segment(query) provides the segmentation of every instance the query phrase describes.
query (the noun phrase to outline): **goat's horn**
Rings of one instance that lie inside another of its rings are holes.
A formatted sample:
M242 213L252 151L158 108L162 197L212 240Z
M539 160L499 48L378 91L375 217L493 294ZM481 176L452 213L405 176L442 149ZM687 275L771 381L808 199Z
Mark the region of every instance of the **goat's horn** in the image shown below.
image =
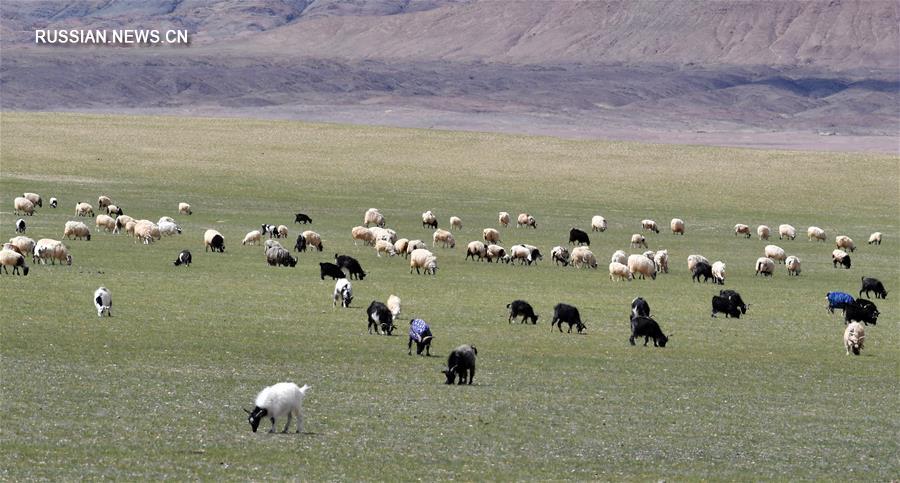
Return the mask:
M248 414L252 414L253 413L245 408L241 408Z

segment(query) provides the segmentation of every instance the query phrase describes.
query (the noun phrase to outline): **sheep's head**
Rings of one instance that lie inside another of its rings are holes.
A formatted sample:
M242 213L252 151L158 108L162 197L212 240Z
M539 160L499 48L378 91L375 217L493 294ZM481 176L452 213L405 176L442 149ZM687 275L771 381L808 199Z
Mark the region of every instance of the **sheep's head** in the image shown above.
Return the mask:
M258 427L263 417L265 417L268 413L267 409L255 406L252 412L248 410L244 409L244 411L248 413L248 421L254 433L257 432Z
M657 345L660 347L665 347L669 339L670 338L664 335L660 335L662 336L656 340Z
M72 257L70 254L66 256L66 261L67 265L71 265L72 263Z
M451 385L455 382L456 376L455 365L454 367L442 370L442 373L445 374L446 378L446 384Z

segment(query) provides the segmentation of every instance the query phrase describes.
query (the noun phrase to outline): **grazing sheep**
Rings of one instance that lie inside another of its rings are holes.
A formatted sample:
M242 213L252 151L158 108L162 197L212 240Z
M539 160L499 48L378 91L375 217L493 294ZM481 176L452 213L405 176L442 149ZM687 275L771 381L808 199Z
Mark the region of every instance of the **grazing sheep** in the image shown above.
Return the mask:
M772 259L765 257L761 257L757 259L755 266L756 270L755 276L761 274L765 277L766 276L770 277L773 276L775 268L775 263Z
M407 255L411 254L414 250L419 249L426 249L427 245L423 241L419 240L411 240L407 245Z
M192 215L192 209L190 204L184 202L180 202L178 205L178 210L179 214Z
M192 256L190 251L185 249L181 251L176 259L173 263L175 266L184 265L189 267L192 262Z
M592 217L591 226L593 231L604 232L607 230L608 226L607 220L602 216L597 215Z
M58 206L58 199L54 197L51 197L50 200L50 207L53 208L57 208Z
M107 215L101 215L96 216L95 224L98 230L104 230L108 232L113 232L116 228L117 224L115 219Z
M554 325L557 325L560 332L562 332L561 325L564 322L569 325L568 333L571 333L572 327L576 325L578 334L579 333L586 329L586 326L581 320L579 312L576 307L563 303L559 303L554 308L553 318L551 321L551 332Z
M655 262L640 254L631 254L627 260L627 266L633 277L637 278L638 273L640 279L644 279L649 276L650 278L655 280L657 274L657 270Z
M294 246L294 250L298 252L305 252L307 246L305 237L301 234L299 234L297 238Z
M595 255L587 247L579 246L573 249L571 253L571 262L572 266L579 269L585 266L596 269L598 265Z
M736 224L734 227L734 235L736 236L740 234L746 236L746 238L751 238L750 226L743 224Z
M525 264L530 265L535 262L542 257L538 249L530 245L520 244L510 247L510 257L511 261L519 260L521 264Z
M14 200L14 214L19 215L23 214L28 216L32 216L34 212L34 205L31 201L26 198L22 197L16 197Z
M15 233L25 233L26 229L26 224L24 219L20 218L15 221Z
M204 234L204 239L205 251L209 251L211 248L215 253L216 251L223 253L225 249L224 238L221 233L217 231L212 229L207 229Z
M796 236L796 229L791 225L787 224L783 224L779 226L779 239L789 238L790 240L794 240Z
M508 322L510 323L519 316L522 316L521 323L525 323L530 318L533 325L537 323L539 316L535 314L532 306L528 302L521 300L515 300L506 306L509 310Z
M498 244L500 241L500 233L496 229L490 228L485 228L483 231L483 240L489 244Z
M627 264L627 260L628 256L623 250L618 250L611 256L610 263L619 263L624 265Z
M851 260L849 255L845 251L838 249L834 249L832 255L833 267L836 268L839 264L848 270L851 266Z
M657 266L657 270L665 273L669 273L669 268L668 263L669 259L667 250L658 250L654 256L654 261Z
M392 335L392 330L397 327L393 324L394 316L386 305L377 301L372 301L366 311L368 320L368 331L371 335L373 327L377 335L382 332L386 335ZM379 333L379 327L381 330Z
M157 224L166 222L175 223L175 220L172 218L167 216L163 216L158 219Z
M835 242L836 248L847 250L851 252L855 251L855 245L853 241L850 237L842 235L836 236Z
M178 225L173 222L166 221L162 221L157 225L160 235L171 236L182 233L182 229Z
M401 312L401 299L397 296L392 294L388 297L387 304L390 311L395 319Z
M262 234L260 230L254 230L247 233L241 243L242 246L247 245L256 245L260 244L261 240Z
M287 238L288 236L288 227L285 225L278 225L276 229L276 238Z
M801 272L801 262L798 256L791 256L787 257L785 263L789 276L799 276Z
M269 266L284 266L295 267L297 263L297 259L292 256L289 251L280 246L274 246L267 249L265 253L267 262Z
M256 396L254 409L250 411L245 409L248 414L248 421L254 433L256 433L262 417L268 417L272 424L269 433L275 433L276 419L287 415L287 421L282 432L286 434L290 426L292 415L297 421L297 433L301 433L303 429L303 422L302 403L311 386L306 385L299 387L291 382L282 382L265 388Z
M335 264L342 269L346 269L349 274L349 279L364 280L367 274L362 268L358 260L348 255L341 255L335 254L334 258L335 260Z
M384 217L377 208L370 208L365 212L364 219L364 224L367 228L371 224L373 224L380 227L384 227L385 223L385 219Z
M670 223L670 227L673 233L673 234L677 234L684 235L685 231L685 222L681 219L677 218L673 218Z
M859 292L859 297L861 298L864 291L868 298L870 291L874 291L876 299L880 298L885 300L888 293L884 287L883 283L878 279L866 277L861 277L861 288Z
M373 232L368 228L364 226L356 226L351 229L351 237L354 241L354 245L357 245L357 241L362 241L366 245L374 245L375 241L375 236Z
M423 319L412 319L410 322L410 326L408 334L409 338L408 345L408 355L411 355L411 350L413 342L415 342L417 347L417 355L422 355L423 348L426 351L426 356L430 356L430 346L433 339L433 335L428 324Z
M648 250L648 251L643 252L643 255L649 259L655 261L655 252L653 251Z
M339 299L342 308L349 308L352 301L352 286L350 281L344 278L341 278L336 281L333 293L333 308L336 306Z
M299 213L295 214L295 219L294 223L300 223L305 224L309 223L311 224L313 222L311 218L307 215L303 213Z
M305 239L308 246L315 247L319 252L323 251L323 246L320 235L313 231L305 231L301 233Z
M432 229L437 229L438 225L437 218L430 210L422 213L422 224L423 228L428 227Z
M338 265L327 262L320 262L320 279L323 280L325 276L328 276L335 280L343 278L346 278L346 276L342 269Z
M875 232L870 235L870 236L867 243L871 245L871 244L880 245L882 241L882 233L880 232Z
M105 208L111 204L112 204L111 200L108 196L102 195L98 197L98 208L102 209Z
M711 268L714 281L720 285L724 285L725 280L726 276L726 266L724 262L720 261L715 261Z
M67 247L61 241L50 239L41 239L35 244L34 251L34 259L39 259L43 265L49 259L55 266L55 261L66 262L67 266L72 264L72 257Z
M492 244L486 246L486 258L488 263L492 263L496 259L498 263L502 261L508 262L509 260L505 248L499 245Z
M133 229L133 234L135 238L135 242L140 239L143 244L148 244L156 240L161 238L161 234L159 230L159 226L151 221L147 220L137 220Z
M394 230L381 227L372 227L370 229L374 236L376 241L379 240L384 240L393 243L398 239L397 234Z
M482 261L486 255L486 245L480 241L471 241L467 246L465 261L470 258L474 261L476 256L478 257L478 261Z
M451 216L450 219L450 227L451 229L460 230L462 229L462 222L460 218L455 216Z
M433 248L439 241L444 248L455 248L455 240L452 234L448 231L441 229L437 229L433 234Z
M121 230L125 228L128 222L132 222L136 221L130 216L126 215L122 215L115 218L116 224L115 228L113 233L119 234Z
M42 199L40 195L35 193L27 192L23 194L23 197L27 199L32 202L35 206L40 207L42 207Z
M281 244L281 243L277 241L272 239L269 239L265 241L264 246L264 253L273 247L284 248Z
M468 384L471 385L474 380L477 350L474 345L462 345L457 347L449 354L447 368L441 372L446 375L446 384L453 385L458 375L458 385Z
M577 228L574 227L570 229L569 236L569 244L578 245L585 245L590 246L590 241L589 237L587 233Z
M719 295L714 295L712 299L712 308L711 317L716 317L716 313L725 313L727 318L740 318L741 315L746 313L748 306L743 300L738 292L731 290L721 290Z
M689 272L693 272L694 267L701 262L708 264L711 262L705 257L701 255L694 254L687 257L687 264Z
M821 228L814 226L809 226L807 232L808 240L811 241L815 240L822 241L826 241L826 235L825 231Z
M765 256L777 262L784 263L786 258L786 253L782 248L775 245L766 245L764 249L764 256Z
M405 258L408 254L407 249L409 244L409 240L405 238L401 238L394 242L394 248L397 253Z
M26 261L24 255L16 251L4 247L0 252L0 268L2 268L5 273L9 274L8 267L12 267L12 273L15 275L19 275L19 269L21 266L22 270L21 276L27 276L29 272L29 268L26 264Z
M132 221L128 221L125 225L125 230L127 235L134 236L135 226L136 228L137 222L139 220L130 220Z
M8 242L16 248L17 248L18 252L25 256L32 255L33 257L36 242L32 239L28 237L20 235L12 238Z
M648 248L645 237L640 234L633 234L631 238L631 248L637 248L641 247Z
M531 227L536 229L536 221L534 217L529 214L525 213L520 213L517 218L517 227Z
M97 310L98 317L102 317L104 311L108 317L111 317L111 294L107 288L101 286L95 291L93 296L94 304Z
M569 265L569 252L568 247L556 246L551 249L551 258L557 266L561 263L564 267Z
M68 239L75 237L75 239L84 239L90 242L91 236L90 230L87 225L81 222L75 221L68 221L65 225L63 236Z
M277 232L276 234L277 227L273 224L265 224L261 224L260 232L265 235L269 238L277 238Z
M424 269L426 275L427 274L436 275L437 265L437 260L433 253L425 249L414 249L409 258L410 262L410 273L415 269L417 274L421 273L419 269Z
M502 211L498 213L498 221L500 225L504 227L508 227L510 220L510 215L508 212Z
M846 355L850 355L851 351L855 355L860 355L861 350L864 348L865 330L863 325L858 322L851 322L846 326L843 338L844 346L846 350Z
M378 239L375 245L376 254L379 258L383 252L391 256L395 256L397 253L395 248L393 244L386 240Z
M618 262L611 262L609 265L609 271L610 279L615 281L622 280L630 280L633 278L632 274L626 265Z
M659 230L657 224L654 220L645 219L641 221L642 229L645 231L651 231L657 234L659 233Z
M771 231L769 227L765 225L759 225L757 228L757 234L759 239L762 240L768 240L770 235L770 231Z
M110 205L106 206L106 214L111 216L115 215L116 216L120 216L124 214L124 212L121 208L116 205Z
M694 267L692 271L692 279L699 283L700 281L699 279L702 275L704 278L704 283L708 281L711 277L715 283L715 278L712 272L712 268L710 264L705 262L698 262Z
M628 340L631 345L635 345L635 338L644 337L645 339L644 345L645 347L651 338L654 340L654 347L665 347L669 339L668 337L664 335L656 321L650 317L640 316L631 318L631 323L632 333Z
M94 212L93 207L88 203L82 202L76 203L75 215L84 217L87 216L94 217Z

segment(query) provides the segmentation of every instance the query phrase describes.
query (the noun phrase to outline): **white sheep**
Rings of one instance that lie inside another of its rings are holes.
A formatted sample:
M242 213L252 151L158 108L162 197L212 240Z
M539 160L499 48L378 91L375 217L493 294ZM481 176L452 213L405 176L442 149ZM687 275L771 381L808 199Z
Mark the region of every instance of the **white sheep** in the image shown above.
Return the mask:
M307 385L300 387L291 382L282 382L265 388L256 396L254 409L250 411L245 409L248 414L248 420L253 431L256 432L263 416L269 418L272 424L269 433L275 433L276 419L287 416L287 422L282 432L287 433L292 417L296 418L297 424L297 433L302 433L304 420L302 409L303 400L311 387Z
M572 249L571 254L571 262L572 266L579 269L585 266L592 268L597 268L598 264L595 256L587 246L577 246Z
M276 237L281 238L287 238L289 233L288 227L285 225L278 225L276 229Z
M673 218L670 223L670 227L674 235L675 234L679 234L684 235L685 231L685 222L681 219L677 218Z
M78 221L68 221L65 225L63 236L68 239L74 237L77 239L85 239L90 242L91 236L89 228L86 224Z
M42 199L40 195L35 193L29 192L23 193L23 197L27 199L32 202L35 206L40 207L42 207Z
M395 295L391 294L388 299L386 304L394 318L396 320L401 311L401 299Z
M814 226L810 226L807 231L808 240L811 241L813 240L824 241L826 240L826 235L825 231L821 228Z
M17 275L19 274L19 268L22 267L22 276L27 276L29 272L29 268L26 264L24 255L12 249L5 247L7 246L14 247L10 244L6 244L3 249L0 249L0 268L2 268L5 273L9 274L8 267L12 267L12 274Z
M642 254L651 260L655 260L655 252L649 250L642 253Z
M158 224L166 222L175 223L175 220L172 218L168 216L161 216L157 222L157 224Z
M26 198L22 197L16 197L14 200L14 214L19 215L23 214L28 216L32 216L34 212L34 205L31 201Z
M656 265L654 261L641 254L631 254L627 260L627 268L636 279L638 273L641 279L644 279L648 276L655 280L657 273Z
M84 202L80 202L76 204L75 213L76 216L89 216L94 217L94 212L93 207L88 203Z
M485 228L483 231L483 240L489 244L498 244L500 241L500 234L498 230L491 228Z
M491 263L495 260L507 262L509 261L509 258L504 247L495 244L486 245L486 258L489 263Z
M853 241L850 237L844 235L840 235L835 237L835 244L836 248L847 250L849 249L851 252L855 251L855 245Z
M423 227L437 228L437 224L438 225L436 216L434 215L432 211L429 210L422 213L422 223Z
M709 260L705 257L697 254L688 255L687 259L688 271L692 273L694 268L698 263L703 262L707 264L710 264Z
M182 229L178 225L173 222L163 221L157 225L158 230L161 236L171 236L182 233Z
M28 237L19 235L21 236L12 237L9 241L9 243L16 247L21 254L25 256L30 255L34 256L34 251L36 242L32 239Z
M520 213L517 218L517 227L531 227L536 229L536 221L534 217L527 213Z
M404 257L408 255L407 249L409 244L409 240L405 238L401 238L394 242L394 246L396 253Z
M204 243L205 251L209 251L211 248L213 252L217 251L221 253L224 252L225 248L224 239L223 235L216 230L212 229L209 229L204 232Z
M375 244L376 256L380 257L382 253L386 253L390 256L396 256L397 252L393 244L386 240L378 240Z
M621 263L615 262L611 262L609 265L609 273L610 279L615 281L620 280L632 280L633 277L632 274L626 265Z
M627 262L628 255L622 250L618 250L611 255L610 263L619 263L625 265Z
M771 277L774 273L775 267L775 263L772 259L765 257L761 257L757 259L755 266L756 270L755 275L763 274L763 276L767 276Z
M868 244L871 244L880 245L882 241L882 233L880 232L875 232L870 235L870 236L868 240Z
M510 222L510 215L508 212L502 211L498 213L498 221L501 226L508 227L508 226Z
M734 236L741 235L745 235L747 239L751 237L750 226L743 224L736 224L734 227Z
M640 234L633 234L631 238L631 244L630 246L634 248L638 248L642 246L647 249L648 245L644 236Z
M723 286L726 276L726 266L724 262L720 261L717 261L713 263L711 268L714 281Z
M654 257L654 261L657 266L657 270L665 273L669 273L669 268L668 263L669 259L668 255L668 251L666 249L657 251Z
M554 246L551 250L551 258L558 266L561 262L565 266L569 266L570 253L567 247L559 246Z
M597 215L592 217L591 225L592 231L596 231L603 232L607 230L608 226L607 220L602 216Z
M398 239L396 231L387 228L381 227L375 227L370 228L375 240L385 240L391 243L393 243Z
M50 200L50 207L53 208L57 208L58 204L58 199L54 197L51 197Z
M316 247L319 252L323 251L323 246L320 235L313 231L308 230L301 233L306 241L308 246Z
M365 212L364 219L364 224L367 228L371 224L381 227L385 226L385 221L384 217L377 208L370 208Z
M427 245L421 240L415 239L417 240L412 240L408 242L406 251L409 256L414 250L419 249L426 249Z
M474 262L476 256L480 262L484 259L486 255L486 246L483 242L475 240L477 241L471 241L467 246L465 259L469 259L471 257Z
M190 204L184 202L180 202L178 205L178 210L179 214L192 215L192 209Z
M16 233L25 233L26 229L26 224L24 219L20 218L16 220L14 224Z
M796 236L796 229L791 225L787 224L783 224L779 226L779 239L789 238L790 240L794 240Z
M784 250L780 247L775 245L766 245L764 249L764 256L769 258L777 262L784 263L786 258L786 254Z
M451 216L450 219L450 227L451 229L460 230L462 229L462 222L460 218L456 216Z
M61 241L50 239L39 239L35 245L34 250L34 258L39 260L44 265L48 259L55 265L55 261L58 260L62 263L64 260L68 266L72 264L72 257L67 247Z
M649 219L645 219L641 221L642 229L645 231L651 231L658 234L659 230L657 224L654 220Z
M785 264L788 271L789 276L793 275L796 276L801 273L801 262L799 257L793 255L786 258Z
M349 308L351 302L353 297L352 294L352 286L349 280L345 278L341 278L336 281L333 293L333 309L337 304L339 300L342 308Z
M261 243L262 233L258 230L254 230L247 233L240 244L244 245L257 245Z
M137 223L137 220L131 220L126 222L124 227L125 229L126 234L130 236L134 236L134 229Z
M111 294L107 288L100 286L94 293L93 300L98 313L98 317L102 317L104 311L111 318Z
M95 224L98 230L104 230L108 232L113 232L116 228L116 223L115 219L107 215L100 214L96 216Z
M439 241L444 248L455 248L455 240L451 232L441 229L437 229L433 234L433 248Z
M111 200L108 196L102 195L98 197L98 208L102 209L107 207L108 206L113 203L112 202Z
M357 241L362 241L366 245L374 245L375 240L375 236L372 231L368 228L364 226L356 226L351 229L351 237L354 241L354 245L357 245Z
M111 204L106 207L106 214L111 216L114 215L118 216L119 215L123 214L123 210L116 205L112 204Z
M156 240L161 239L161 233L158 225L149 220L137 220L133 229L133 234L136 243L139 239L144 244L149 244Z
M846 355L850 355L851 351L855 355L860 355L861 350L864 348L865 332L863 324L856 322L851 322L846 326L843 338L844 346L846 350Z
M770 231L771 231L769 227L765 225L759 225L757 228L757 234L759 239L762 240L768 240L770 235Z
M848 253L840 249L835 249L832 253L832 259L834 268L839 264L843 265L847 268L850 268L850 261Z
M432 252L426 249L419 248L412 251L409 258L410 262L410 274L414 268L417 273L421 273L419 269L424 269L425 274L435 275L437 267L437 259Z
M116 226L114 230L114 233L118 234L125 228L128 222L133 222L135 221L133 217L126 215L121 215L115 218L116 222Z

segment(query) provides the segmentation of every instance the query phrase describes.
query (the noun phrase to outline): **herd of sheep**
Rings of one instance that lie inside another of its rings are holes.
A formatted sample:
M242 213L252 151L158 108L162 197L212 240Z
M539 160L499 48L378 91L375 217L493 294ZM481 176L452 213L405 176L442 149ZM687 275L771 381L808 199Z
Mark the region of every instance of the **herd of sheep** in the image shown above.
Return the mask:
M351 228L350 236L354 243L372 247L377 256L400 256L408 259L410 271L435 276L438 270L438 257L423 240L403 238L386 226L386 218L380 210L372 208L363 213L363 224ZM112 233L126 233L142 244L150 244L164 236L181 235L182 229L172 218L165 216L154 222L129 216L106 195L98 198L99 215L90 203L78 202L75 208L75 217L94 217L96 230ZM72 255L63 241L46 238L35 241L24 235L27 228L25 218L15 222L16 234L0 251L0 269L27 276L29 269L25 257L30 255L33 263L72 263ZM501 231L490 226L482 230L480 240L471 240L465 247L465 260L525 265L533 265L544 258L539 247L518 243L505 249L501 244ZM274 432L276 416L298 417L298 433L302 427L301 402L309 386L298 387L292 383L281 383L262 390L253 411L249 411L249 420L254 432L263 416L271 419ZM658 273L669 273L669 253L665 249L632 254L619 249L611 255L608 267L610 280L656 279ZM271 266L296 267L297 259L278 240L289 237L287 225L262 224L259 229L248 232L241 241L242 246L264 245L266 261ZM336 280L332 300L333 306L349 307L353 299L351 279L363 280L366 274L357 260L349 256L335 254L335 263L320 263L321 279L329 276ZM556 265L596 269L599 261L590 248L590 234L573 227L569 233L569 244L555 246L548 252ZM638 336L653 340L655 346L664 347L668 339L650 315L647 302L638 297L632 303L630 344ZM784 264L790 277L801 275L801 259L770 243L753 265L757 276L772 277L778 264ZM477 350L473 346L461 346L451 352L445 372L447 383L473 383ZM390 335L400 311L400 299L392 294L386 304L374 300L367 310L369 330ZM422 213L422 227L433 230L431 248L455 249L456 243L454 232L462 231L462 220L456 216L450 217L449 230L438 228L438 219L431 210ZM723 261L711 262L701 254L687 256L687 266L693 280L725 284L726 267ZM721 311L734 318L746 312L747 306L733 290L724 290L712 300L712 316ZM551 323L561 330L564 322L581 333L586 327L576 307L557 303ZM840 234L835 239L832 261L834 267L851 268L850 255L857 247L851 238ZM847 353L860 354L865 337L864 326L849 318L843 340ZM429 348L432 337L429 327L420 318L410 321L410 348L415 341L419 353ZM43 201L39 194L25 193L13 201L16 215L32 216ZM311 229L298 234L293 250L301 253L309 249L323 250L322 237ZM65 223L62 235L64 239L91 240L91 228L82 221L73 220ZM526 301L517 300L508 305L510 322L519 317L537 324L538 316ZM204 251L225 252L225 238L218 230L208 229L203 234ZM111 315L111 293L102 286L93 294L98 315ZM516 227L537 229L536 218L527 212L516 216ZM778 227L779 240L795 240L798 230L784 223ZM598 215L591 218L591 232L605 232L609 225L605 218ZM806 232L809 241L826 241L824 229L811 225ZM672 234L685 236L685 221L676 217L669 223ZM629 241L632 248L649 248L645 236L635 232ZM181 250L173 264L190 266L192 258L189 250ZM640 224L643 232L660 233L656 221L645 219ZM751 237L751 227L745 224L736 224L733 229L735 236ZM755 229L759 240L769 240L771 229L764 224ZM876 297L888 295L879 281L864 278L863 285L877 283ZM498 212L499 227L508 227L511 219L509 212ZM868 238L869 245L881 245L882 233L876 231ZM192 215L191 205L179 202L178 214ZM297 213L294 223L313 223L309 215ZM876 320L864 317L856 319L867 325ZM847 307L834 305L829 292L829 309ZM59 200L51 198L49 207L56 208ZM423 324L428 334L413 330Z

